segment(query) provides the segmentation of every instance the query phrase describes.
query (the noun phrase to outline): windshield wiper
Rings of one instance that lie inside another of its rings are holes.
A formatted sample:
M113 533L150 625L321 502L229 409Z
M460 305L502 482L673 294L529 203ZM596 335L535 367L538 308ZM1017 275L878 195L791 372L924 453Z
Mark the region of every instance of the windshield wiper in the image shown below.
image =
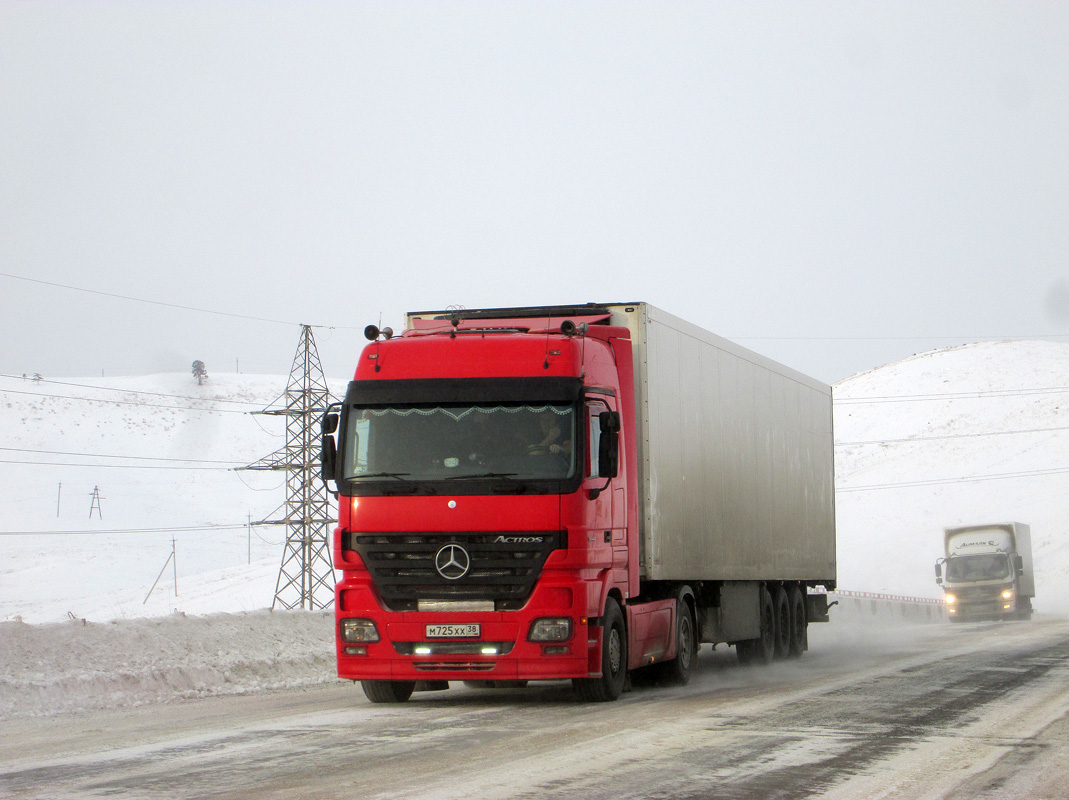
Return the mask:
M390 472L379 472L357 475L353 476L355 479L360 480L368 478L393 478L407 483L410 473Z
M450 476L444 479L448 481L455 481L471 479L503 478L514 477L519 473L485 472L487 473L464 474L460 475Z

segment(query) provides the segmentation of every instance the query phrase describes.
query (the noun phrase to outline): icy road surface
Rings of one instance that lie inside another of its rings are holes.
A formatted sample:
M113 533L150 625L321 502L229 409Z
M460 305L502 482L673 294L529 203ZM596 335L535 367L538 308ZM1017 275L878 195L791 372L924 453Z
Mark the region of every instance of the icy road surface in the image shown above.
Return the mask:
M65 798L552 798L833 798L837 800L927 798L1065 798L1069 775L1069 622L1037 617L1030 623L941 624L889 629L835 624L811 627L811 649L802 660L760 668L739 668L731 651L702 649L700 669L686 688L657 687L639 682L616 704L581 705L564 684L542 684L521 690L476 690L456 684L447 692L419 693L405 706L371 705L351 683L242 697L218 697L136 708L6 721L0 734L0 798Z

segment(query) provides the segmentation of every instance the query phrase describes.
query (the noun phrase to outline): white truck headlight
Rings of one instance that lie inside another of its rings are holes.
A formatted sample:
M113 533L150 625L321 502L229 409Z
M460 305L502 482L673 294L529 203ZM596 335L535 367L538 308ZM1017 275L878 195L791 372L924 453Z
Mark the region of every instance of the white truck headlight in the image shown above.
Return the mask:
M1006 600L1010 600L1014 598L1014 591L1011 589L1007 589L1001 592L1001 597Z
M360 618L348 618L340 620L340 629L342 641L349 643L359 643L378 642L380 638L373 620Z
M949 593L945 595L945 603L948 605L953 605L956 603L957 599L955 595Z
M560 642L568 640L571 636L572 620L567 617L539 618L532 623L528 639L533 642Z

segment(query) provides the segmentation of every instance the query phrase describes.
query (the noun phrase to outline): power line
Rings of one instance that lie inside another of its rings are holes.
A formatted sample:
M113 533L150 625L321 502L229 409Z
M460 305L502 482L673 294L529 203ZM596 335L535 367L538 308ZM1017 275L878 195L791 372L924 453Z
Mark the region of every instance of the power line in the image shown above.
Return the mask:
M1069 430L1069 426L1027 429L1007 431L997 431L921 436L893 439L884 439L844 442L836 442L835 447L891 444L945 440L961 438L977 438L991 436L997 436L1055 432Z
M233 530L244 530L249 526L245 524L228 524L226 525L196 526L178 526L154 528L116 529L86 530L42 531L0 531L0 536L52 536L75 535L108 535L131 534L167 533L195 532Z
M52 455L70 455L74 456L108 458L173 462L192 463L235 464L243 464L243 461L206 459L190 459L124 455L97 453L88 453L69 451L61 451L6 447L0 447L0 451L19 452Z
M52 394L11 389L0 387L0 392L57 399L61 399L119 405L128 405L147 408L156 408L211 413L247 414L251 412L232 409L210 408L198 408L190 406L169 405L149 403L134 401L115 400ZM211 400L204 400L203 402L216 402Z
M996 480L1001 480L1069 473L1069 467L1049 469L963 477L868 485L864 486L836 487L836 493L843 493L860 491L905 488Z
M835 398L833 402L837 405L850 405L872 403L885 403L942 400L967 399L981 399L1018 396L1029 396L1051 394L1069 393L1069 387L1049 387L1045 388L1007 390L981 390L973 392L956 392L903 395L873 396L850 398Z
M735 336L725 335L726 338L736 341L872 341L928 341L935 340L958 341L966 343L971 343L983 341L1006 341L1066 338L1069 334L1041 333L1043 334L1017 335L977 336L945 335L907 336Z
M0 459L0 463L7 464L15 464L25 466L52 466L119 469L136 470L160 470L209 471L229 471L234 468L226 467L205 467L183 466L153 465L104 464L96 463L15 460Z
M291 326L296 324L288 321L238 314L207 309L112 293L17 275L4 272L0 272L1 277L42 285L124 300L196 312L241 319Z
M82 384L43 378L33 379L23 376L0 373L0 377L18 380L32 380L36 384L44 383L109 392L117 392L128 394L142 395L175 399L184 399L199 402L228 403L259 408L261 404L256 402L248 401L232 400L224 398L205 398L186 395L179 395L157 392L106 386L96 386L89 384Z
M57 288L134 302L166 307L181 310L239 319L291 326L300 324L291 321L260 317L172 303L91 289L4 272L0 272L1 277ZM308 325L305 327L344 330L363 330L362 326L342 326Z

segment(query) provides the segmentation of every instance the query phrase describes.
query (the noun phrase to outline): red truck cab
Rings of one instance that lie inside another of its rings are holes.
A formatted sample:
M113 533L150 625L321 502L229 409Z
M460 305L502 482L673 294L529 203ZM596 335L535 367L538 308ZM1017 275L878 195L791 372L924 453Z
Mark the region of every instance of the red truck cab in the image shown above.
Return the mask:
M471 313L410 318L408 330L389 339L372 329L344 401L328 411L324 445L324 476L336 482L340 515L333 542L334 567L341 572L335 602L338 675L362 682L365 693L375 702L401 702L419 685L440 687L447 681L503 682L572 679L581 697L594 700L614 699L622 690L628 667L675 656L675 598L635 604L639 592L633 353L628 328L609 325L609 314L584 306L547 309L545 316Z

